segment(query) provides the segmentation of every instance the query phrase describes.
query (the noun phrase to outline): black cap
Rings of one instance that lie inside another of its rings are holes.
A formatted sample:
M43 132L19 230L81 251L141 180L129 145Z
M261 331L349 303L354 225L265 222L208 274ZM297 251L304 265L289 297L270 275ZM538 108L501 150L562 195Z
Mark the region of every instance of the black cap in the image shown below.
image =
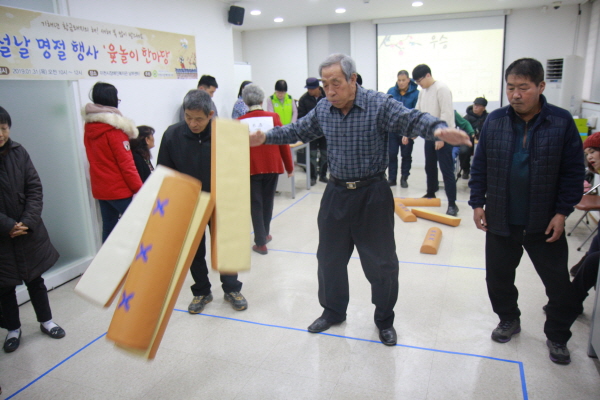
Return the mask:
M486 107L488 103L488 102L485 98L481 97L479 97L474 100L473 104L478 105L480 105Z

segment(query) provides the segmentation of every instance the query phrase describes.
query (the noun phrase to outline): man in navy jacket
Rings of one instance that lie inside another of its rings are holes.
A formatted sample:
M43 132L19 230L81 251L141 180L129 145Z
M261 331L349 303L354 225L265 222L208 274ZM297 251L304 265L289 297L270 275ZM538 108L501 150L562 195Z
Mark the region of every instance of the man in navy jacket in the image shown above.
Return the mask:
M389 183L391 187L396 185L398 166L398 158L399 146L402 160L401 163L401 187L408 188L407 180L410 173L414 140L407 137L402 138L397 135L389 135ZM387 94L390 94L396 100L402 103L406 108L413 109L416 105L418 99L419 91L417 90L418 86L414 81L410 79L408 72L405 70L400 70L397 75L397 83L388 90Z
M543 67L539 61L524 57L512 63L505 72L506 92L510 105L494 111L488 117L482 129L472 168L470 204L473 210L476 227L486 232L486 282L493 309L501 321L492 333L492 340L503 343L510 341L512 336L520 332L520 311L517 304L518 292L514 283L516 270L525 248L544 285L549 299L546 310L545 332L551 361L567 365L571 360L566 344L571 336L570 327L582 309L577 303L567 269L568 248L564 232L565 219L580 200L583 192L584 165L582 143L572 117L567 111L547 103L543 93L545 87Z

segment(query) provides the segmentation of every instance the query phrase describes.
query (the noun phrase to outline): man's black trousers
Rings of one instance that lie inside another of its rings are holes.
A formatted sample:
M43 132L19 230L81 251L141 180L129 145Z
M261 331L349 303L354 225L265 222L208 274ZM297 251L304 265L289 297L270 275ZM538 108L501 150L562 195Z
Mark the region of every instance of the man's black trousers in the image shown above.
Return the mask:
M208 269L205 257L206 255L206 247L205 243L206 237L206 233L202 238L199 246L190 268L190 271L195 283L190 287L194 296L205 296L211 293L211 284L208 275ZM242 284L238 279L238 274L221 274L220 279L222 283L222 288L225 293L237 292L241 291Z
M456 200L456 183L454 173L454 165L452 155L452 146L445 144L440 150L435 150L435 141L426 140L424 145L425 157L425 168L427 180L427 194L433 194L439 190L438 169L437 165L439 161L439 167L443 177L445 191L448 199L449 203L453 204Z
M516 271L525 248L533 264L545 287L548 298L544 331L548 339L555 342L565 344L571 337L570 327L581 311L581 300L577 298L573 286L570 281L568 267L568 247L564 232L557 241L551 243L545 242L550 236L543 233L525 234L524 227L510 225L510 236L506 237L497 235L488 231L486 237L486 279L489 295L494 312L503 320L513 320L519 318L521 314L517 303L518 291L514 283Z
M392 193L386 180L382 179L369 185L355 189L349 189L329 181L323 196L318 217L319 243L317 255L318 261L319 301L324 310L322 316L332 323L344 321L349 300L348 263L356 245L364 273L371 285L372 303L376 306L374 318L378 329L387 329L393 325L394 317L394 308L398 295L398 264L394 236L394 202Z

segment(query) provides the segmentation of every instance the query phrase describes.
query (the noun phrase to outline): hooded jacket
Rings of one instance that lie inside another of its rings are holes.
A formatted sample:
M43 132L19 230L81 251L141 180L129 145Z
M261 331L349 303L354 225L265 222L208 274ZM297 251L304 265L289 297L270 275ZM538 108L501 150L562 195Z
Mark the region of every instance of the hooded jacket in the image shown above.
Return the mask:
M135 166L128 139L137 137L138 131L133 121L123 117L117 108L103 106L96 104L88 104L85 108L84 142L90 167L90 178L93 197L100 200L114 200L132 197L142 187L142 182Z
M7 153L0 155L0 287L8 287L20 285L24 281L28 282L36 278L53 266L59 257L58 253L51 243L45 226L41 217L43 205L43 197L41 181L27 152L19 143L9 140L5 146L10 146ZM27 234L12 238L8 235L17 222L22 222L28 229Z
M463 118L469 121L475 132L476 137L479 137L479 134L488 115L488 112L484 110L483 115L478 115L473 112L473 105L471 105L467 108L465 117Z
M403 97L398 88L397 84L396 84L388 90L387 94L391 95L396 100L402 103L406 107L410 109L414 109L417 103L418 98L419 94L418 87L417 83L411 79L408 88L406 92Z

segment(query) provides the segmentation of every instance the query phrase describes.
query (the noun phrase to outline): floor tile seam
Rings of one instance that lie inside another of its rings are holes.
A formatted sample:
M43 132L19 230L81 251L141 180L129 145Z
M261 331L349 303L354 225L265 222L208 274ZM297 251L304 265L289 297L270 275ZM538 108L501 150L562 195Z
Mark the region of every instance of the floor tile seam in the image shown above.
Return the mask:
M465 356L486 359L517 364L522 362L515 360L505 359L489 356L472 353L459 352L455 351L438 349L404 344L396 344L396 347L400 347L421 350L447 354ZM202 316L235 321L267 327L291 330L305 333L308 331L304 328L298 328L279 325L239 319L211 314L197 314L198 316ZM320 332L321 335L364 342L368 342L372 343L381 344L380 340L367 339L335 334L324 332ZM186 310L174 309L174 311L183 312L187 312Z
M259 368L260 367L254 366L249 367L253 369L252 373L249 374L247 379L241 386L238 391L234 394L232 398L235 400L240 398L244 400L244 393L246 393L246 389L249 384L254 381L257 374L258 374Z
M435 331L437 332L435 336L434 346L438 346L440 335L441 333L439 328L440 328L443 311L443 307L440 307L437 321L437 325ZM447 304L446 300L448 296L448 272L446 269L444 276L443 291L442 296L442 304Z
M431 359L428 372L429 372L428 376L428 380L426 388L426 394L424 398L426 400L428 400L429 396L429 393L432 381L432 373L434 365L435 355L435 353L431 358Z
M399 263L404 264L408 264L425 265L445 267L452 268L457 268L475 270L485 271L487 269L483 268L471 267L457 265L441 264L427 263L412 261L407 261L399 260ZM298 254L316 256L316 253L308 252L297 251L277 249L269 249L269 251L284 253ZM353 256L351 259L360 260L360 257Z
M90 346L98 341L107 334L107 331L96 338L61 361L29 383L20 389L13 393L8 397L4 400L10 399L22 392L43 378L62 365L81 352ZM56 377L52 379L57 379ZM69 383L74 383L73 381Z

